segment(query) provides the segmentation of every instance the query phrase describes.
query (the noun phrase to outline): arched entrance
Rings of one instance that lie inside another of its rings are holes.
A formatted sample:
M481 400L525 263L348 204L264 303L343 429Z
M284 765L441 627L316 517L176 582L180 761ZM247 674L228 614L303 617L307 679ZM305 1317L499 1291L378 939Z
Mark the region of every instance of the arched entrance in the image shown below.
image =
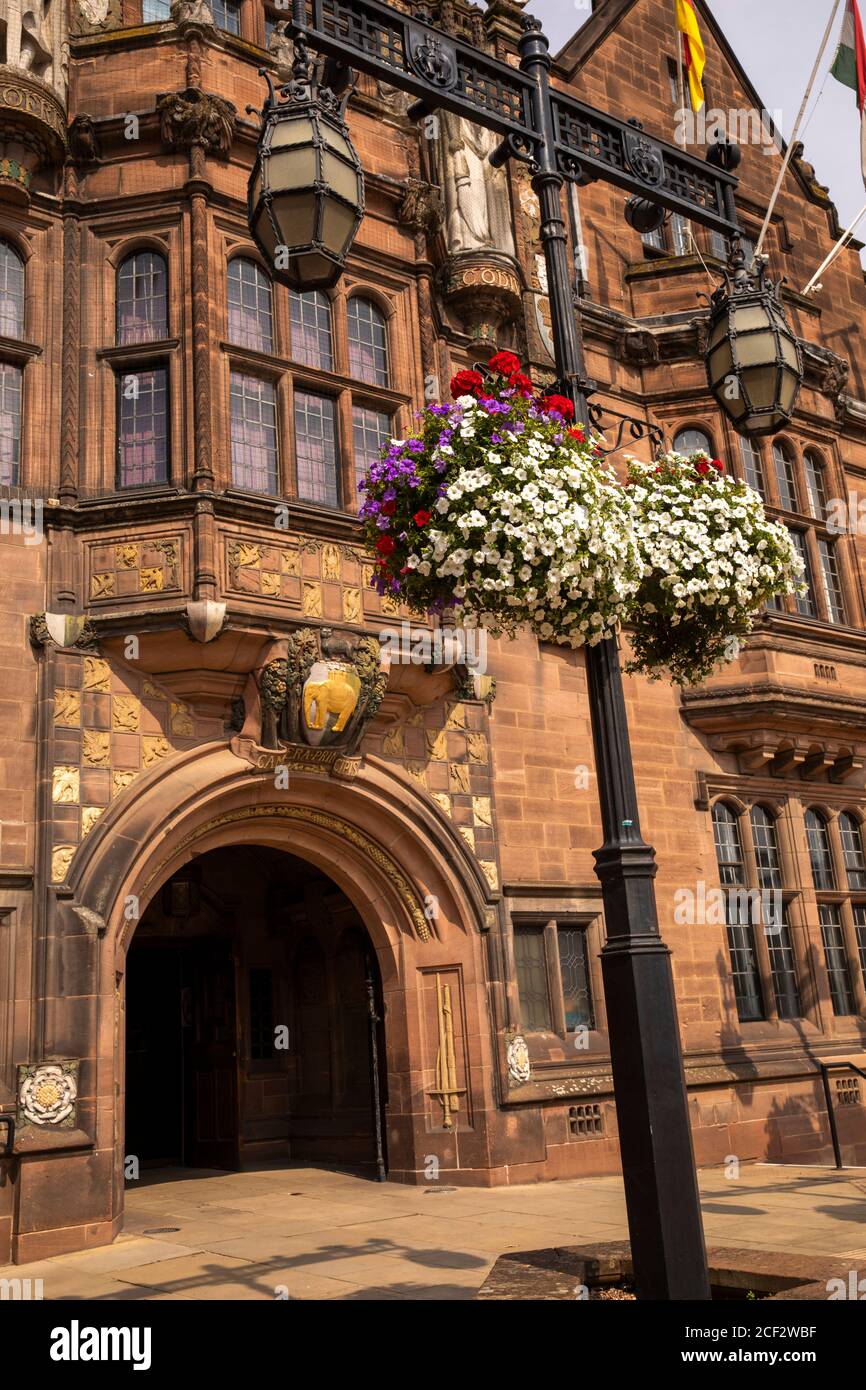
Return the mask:
M381 1120L386 1084L382 989L376 957L361 917L344 892L320 868L285 851L258 844L235 844L200 854L169 878L154 895L137 927L126 959L126 1159L136 1157L142 1167L164 1165L235 1168L260 1160L278 1158L341 1165L384 1176L384 1143ZM163 1078L155 1103L154 1075Z

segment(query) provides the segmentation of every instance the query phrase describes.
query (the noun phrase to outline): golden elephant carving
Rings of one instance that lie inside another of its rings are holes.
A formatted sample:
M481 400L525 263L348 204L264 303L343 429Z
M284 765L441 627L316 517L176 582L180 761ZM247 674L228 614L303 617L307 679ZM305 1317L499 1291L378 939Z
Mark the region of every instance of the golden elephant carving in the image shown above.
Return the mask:
M338 716L333 726L333 732L338 733L344 730L357 705L359 696L359 683L356 673L333 668L325 681L308 680L304 688L303 699L304 718L308 728L312 730L324 730L328 715L333 714ZM311 715L315 705L315 718Z

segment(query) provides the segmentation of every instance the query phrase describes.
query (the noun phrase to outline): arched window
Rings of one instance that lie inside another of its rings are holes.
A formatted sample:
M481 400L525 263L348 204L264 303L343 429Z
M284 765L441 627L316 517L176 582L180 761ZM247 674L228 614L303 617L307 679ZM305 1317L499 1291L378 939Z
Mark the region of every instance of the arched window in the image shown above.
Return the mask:
M292 354L295 360L315 369L332 371L334 366L331 306L328 297L321 291L298 292L290 291L291 332Z
M388 348L386 319L377 306L367 299L355 296L348 301L347 312L350 375L370 385L387 386L389 382Z
M741 1021L754 1021L763 1018L764 1011L751 917L751 900L746 888L745 866L736 814L726 803L719 802L714 805L712 814L715 844L720 882L723 888L728 890L725 895L726 930L734 990L738 1014Z
M703 431L696 428L687 428L678 432L674 440L674 447L675 451L687 456L701 451L713 456L713 447L709 436Z
M765 483L763 471L763 460L758 446L752 439L745 436L740 436L740 448L745 480L748 486L765 498Z
M157 252L146 250L129 255L119 267L116 284L116 339L119 346L157 341L168 338L167 270L165 258Z
M823 522L825 518L827 503L826 477L823 462L819 456L810 450L804 454L804 468L810 513L816 519Z
M24 334L24 267L23 260L13 246L5 241L0 241L0 334L9 338L22 338Z
M793 511L798 511L798 503L793 459L789 447L780 441L773 444L773 454L779 498L779 504L784 510Z
M821 890L834 890L836 886L835 873L827 823L823 815L814 809L808 809L805 816L805 821L811 866L815 889Z
M854 815L848 812L842 812L839 817L839 827L849 888L853 890L866 889L866 857L864 851L860 824Z
M238 256L228 263L228 339L234 344L270 354L273 350L272 289L270 279L257 263Z

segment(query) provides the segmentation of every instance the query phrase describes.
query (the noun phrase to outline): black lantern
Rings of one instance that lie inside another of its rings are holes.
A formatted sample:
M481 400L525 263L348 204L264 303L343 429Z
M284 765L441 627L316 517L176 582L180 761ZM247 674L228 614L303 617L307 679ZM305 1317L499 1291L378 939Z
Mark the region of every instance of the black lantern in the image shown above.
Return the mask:
M320 82L302 39L297 38L292 81L279 88L279 102L266 69L259 72L268 80L269 94L262 112L262 131L248 189L249 223L254 239L276 278L297 290L325 289L337 283L364 214L364 179L360 161L351 142L344 117L349 88L342 95Z
M725 283L712 296L706 363L710 391L740 433L753 436L774 434L791 420L803 377L803 360L798 340L786 320L779 284L767 280L765 258L757 258L751 270L746 270L745 255L738 238L734 240Z

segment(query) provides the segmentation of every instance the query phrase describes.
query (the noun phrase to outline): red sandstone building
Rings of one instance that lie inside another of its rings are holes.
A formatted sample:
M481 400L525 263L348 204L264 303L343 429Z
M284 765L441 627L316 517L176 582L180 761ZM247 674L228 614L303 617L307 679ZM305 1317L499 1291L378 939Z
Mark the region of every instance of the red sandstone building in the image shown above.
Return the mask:
M0 3L0 463L3 505L0 892L0 1142L16 1118L14 1153L0 1160L0 1263L109 1241L122 1226L124 1184L149 1163L234 1167L263 1159L381 1165L392 1181L503 1184L614 1170L619 1159L598 955L604 931L591 851L601 842L582 656L527 639L490 646L486 674L448 664L383 663L379 643L406 615L374 596L354 514L357 479L385 435L406 433L422 400L495 345L517 349L540 382L554 377L536 198L522 166L495 173L486 162L493 138L450 116L419 133L397 91L363 78L348 108L367 177L367 214L343 279L333 294L294 295L270 281L247 230L245 195L263 94L257 67L288 77L281 8L251 0L33 0ZM646 241L623 222L623 195L599 183L571 200L579 316L599 400L662 425L671 444L706 445L757 488L791 528L809 564L809 594L765 614L741 658L699 690L627 681L644 835L657 848L659 915L674 967L697 1162L831 1159L820 1061L862 1060L866 1027L866 653L862 540L826 525L828 505L866 484L866 383L859 333L866 291L856 248L842 255L815 296L799 292L840 231L834 206L810 167L795 155L769 233L771 273L788 276L787 310L802 340L807 377L792 430L758 446L741 442L709 401L702 364L706 294L726 248L675 219ZM606 0L556 60L556 81L671 140L677 103L674 29L668 0ZM522 4L440 2L435 21L512 62ZM763 106L702 0L696 0L708 53L708 107L747 112ZM720 920L706 905L718 884L781 892L785 919L776 931ZM737 211L754 238L780 163L775 145L745 145ZM863 1158L866 1135L855 1075L839 1072L832 1088L845 1155ZM358 701L336 735L347 680Z

